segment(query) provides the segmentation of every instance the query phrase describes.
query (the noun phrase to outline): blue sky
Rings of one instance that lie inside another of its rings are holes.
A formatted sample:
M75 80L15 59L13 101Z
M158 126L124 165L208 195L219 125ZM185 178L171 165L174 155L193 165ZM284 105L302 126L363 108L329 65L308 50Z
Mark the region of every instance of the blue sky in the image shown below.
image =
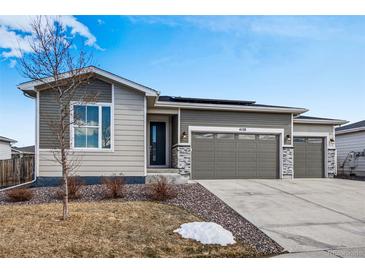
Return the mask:
M165 95L255 100L259 103L304 107L310 109L309 115L346 119L352 122L364 119L365 85L365 17L356 17L342 16L337 17L293 16L254 16L181 16L67 16L61 19L68 26L71 33L79 38L93 54L94 64L112 72L158 90ZM27 23L28 17L14 17L0 16L0 134L18 140L18 145L31 145L34 141L34 101L24 96L16 88L17 83L27 80L21 77L17 69L17 57L15 44L26 50L26 45L12 42L14 37L21 39L28 35Z

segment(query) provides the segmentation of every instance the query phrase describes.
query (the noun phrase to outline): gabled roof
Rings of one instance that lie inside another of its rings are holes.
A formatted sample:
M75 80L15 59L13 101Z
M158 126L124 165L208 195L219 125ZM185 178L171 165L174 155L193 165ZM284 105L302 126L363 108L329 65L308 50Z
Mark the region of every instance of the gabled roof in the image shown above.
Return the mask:
M94 66L90 66L83 69L81 73L87 74L91 73L106 79L132 88L145 93L148 96L158 96L158 91L122 77L107 71ZM42 79L42 81L38 80L30 81L19 84L17 87L19 89L31 96L34 96L36 87L45 83L50 82L53 80L51 77ZM70 76L70 72L67 72L60 75L60 77L65 79Z
M294 117L294 123L313 124L324 124L337 125L341 125L347 123L348 123L348 121L340 119L334 119L330 118L318 117L301 115L300 116Z
M2 136L0 136L0 141L11 143L15 143L18 141Z
M365 120L364 120L357 122L344 126L337 128L336 129L336 134L342 134L354 132L365 131Z
M258 104L254 101L248 101L220 99L195 98L185 97L163 96L159 96L155 103L155 107L179 107L189 109L208 109L244 111L270 112L289 113L299 114L308 111L307 109L303 108L280 106L270 105Z

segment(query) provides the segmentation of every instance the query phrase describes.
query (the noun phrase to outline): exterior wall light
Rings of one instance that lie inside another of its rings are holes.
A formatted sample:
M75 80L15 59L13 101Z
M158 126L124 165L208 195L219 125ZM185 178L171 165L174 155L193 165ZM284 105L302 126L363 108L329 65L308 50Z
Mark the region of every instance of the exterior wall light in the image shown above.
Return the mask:
M286 135L286 138L288 142L291 142L291 137L288 133L288 135Z
M187 135L185 131L182 133L182 138L185 139L187 138Z

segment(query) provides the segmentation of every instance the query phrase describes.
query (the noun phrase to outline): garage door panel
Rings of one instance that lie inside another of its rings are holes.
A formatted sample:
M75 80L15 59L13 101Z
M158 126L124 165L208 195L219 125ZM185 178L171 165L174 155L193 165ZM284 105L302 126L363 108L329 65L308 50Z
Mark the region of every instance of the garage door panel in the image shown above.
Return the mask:
M196 143L196 145L195 149L199 151L212 151L214 148L214 144L200 143Z
M194 132L192 140L192 171L194 179L214 179L253 178L278 178L278 138L274 135L233 134L217 133L212 135L208 135L209 139L204 141L204 134L199 134L198 138L194 138Z
M251 170L249 170L245 171L239 172L237 177L240 179L248 179L257 178L257 174Z
M297 178L318 178L323 177L324 173L324 138L304 137L294 137L294 176Z

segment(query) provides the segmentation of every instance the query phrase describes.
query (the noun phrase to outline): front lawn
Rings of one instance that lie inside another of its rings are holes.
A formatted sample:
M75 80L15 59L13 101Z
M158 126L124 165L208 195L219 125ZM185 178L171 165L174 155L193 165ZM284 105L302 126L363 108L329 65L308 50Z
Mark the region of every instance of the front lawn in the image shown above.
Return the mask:
M61 221L62 205L58 203L31 205L4 205L0 207L1 212L0 225L0 257L248 257L257 256L256 251L251 247L239 242L237 244L225 247L219 246L203 245L195 241L183 239L172 231L184 223L194 221L200 221L201 219L178 207L150 202L132 201L134 202L96 202L70 203L70 209L71 217L66 221Z

